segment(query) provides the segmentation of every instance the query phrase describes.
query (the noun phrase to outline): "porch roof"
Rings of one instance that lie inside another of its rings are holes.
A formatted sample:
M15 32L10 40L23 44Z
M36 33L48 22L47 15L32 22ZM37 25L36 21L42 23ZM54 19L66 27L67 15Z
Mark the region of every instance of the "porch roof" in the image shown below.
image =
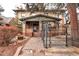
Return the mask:
M41 20L41 21L53 21L54 20L54 21L59 21L63 19L57 18L57 17L52 17L53 16L43 15L43 14L32 15L33 16L25 17L25 18L22 18L20 19L21 21L40 21ZM38 19L41 18L40 20L38 20L34 18L38 18ZM43 19L42 19L43 18ZM45 19L44 19L45 18Z

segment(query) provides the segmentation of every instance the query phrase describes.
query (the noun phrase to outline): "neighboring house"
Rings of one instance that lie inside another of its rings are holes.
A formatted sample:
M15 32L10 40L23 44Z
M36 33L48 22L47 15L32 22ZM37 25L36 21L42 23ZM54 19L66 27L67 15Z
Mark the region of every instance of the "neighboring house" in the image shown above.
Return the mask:
M8 23L13 19L10 17L6 17L1 14L3 11L4 13L4 10L2 6L0 4L0 25L10 24Z
M0 16L0 21L1 25L9 24L12 19L12 17L10 17Z
M16 18L12 17L14 18L11 18L11 21L9 23L10 25L17 26L17 22Z
M3 23L4 22L5 24L9 24L12 19L12 17L4 17Z

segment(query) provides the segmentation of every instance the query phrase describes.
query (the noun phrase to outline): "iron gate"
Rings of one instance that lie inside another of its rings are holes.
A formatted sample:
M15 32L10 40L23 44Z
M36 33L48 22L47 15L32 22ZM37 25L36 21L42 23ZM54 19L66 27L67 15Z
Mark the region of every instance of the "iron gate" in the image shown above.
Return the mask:
M52 33L51 32L50 28L49 30L50 25L49 22L42 22L42 38L44 47L47 48L51 47L51 36L49 36L48 32Z

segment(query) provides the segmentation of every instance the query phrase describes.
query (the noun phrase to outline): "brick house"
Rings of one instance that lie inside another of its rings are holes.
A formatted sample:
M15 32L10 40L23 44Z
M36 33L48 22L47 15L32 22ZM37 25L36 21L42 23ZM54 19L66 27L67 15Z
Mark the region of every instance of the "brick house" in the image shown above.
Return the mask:
M64 20L64 12L65 12L65 9L59 9L58 11L57 9L52 9L52 10L49 10L47 9L44 12L43 10L40 10L40 11L36 11L32 13L30 10L27 10L26 8L24 9L25 8L19 7L13 10L15 12L16 15L15 15L15 17L17 21L16 21L18 25L19 25L21 28L26 27L22 25L23 24L23 22L25 22L28 23L30 25L30 23L34 23L34 18L36 22L35 23L36 23L39 30L39 23L41 22L37 20L40 18L41 15L41 18L46 18L41 21L45 20L45 19L51 19L53 21L52 19L55 18L54 20L57 21L57 19L63 19L59 21L59 31L62 32L64 31L64 27L63 27L64 26L64 22L65 20ZM30 20L31 22L28 21L26 20L24 21L21 21L19 19L22 19L25 18L26 19L29 18L28 20ZM33 29L29 29L29 31L32 31ZM21 30L25 31L24 29ZM33 18L31 19L31 18ZM36 19L38 19L36 20ZM39 16L39 17L38 16ZM52 19L51 18L52 18ZM33 21L33 22L32 21ZM32 26L32 25L31 25ZM27 31L27 30L26 30ZM23 32L24 33L24 32ZM28 35L29 35L29 34Z

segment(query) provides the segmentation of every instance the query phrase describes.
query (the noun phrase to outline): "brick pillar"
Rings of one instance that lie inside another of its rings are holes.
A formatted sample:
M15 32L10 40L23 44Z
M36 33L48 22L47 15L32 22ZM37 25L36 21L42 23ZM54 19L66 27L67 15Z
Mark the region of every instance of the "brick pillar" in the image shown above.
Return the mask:
M78 33L78 25L77 16L76 9L76 5L73 3L69 3L68 5L67 3L67 8L69 13L71 24L70 22L71 26L71 34L73 35L71 35L73 39L73 40L77 40L79 38Z

